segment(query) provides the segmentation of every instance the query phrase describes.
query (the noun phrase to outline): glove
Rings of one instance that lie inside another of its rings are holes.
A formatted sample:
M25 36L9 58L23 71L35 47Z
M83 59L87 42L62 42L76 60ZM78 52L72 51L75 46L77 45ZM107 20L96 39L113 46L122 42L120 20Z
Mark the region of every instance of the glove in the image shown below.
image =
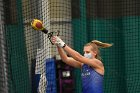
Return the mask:
M63 48L67 45L57 36L53 36L51 40L52 43L62 48Z

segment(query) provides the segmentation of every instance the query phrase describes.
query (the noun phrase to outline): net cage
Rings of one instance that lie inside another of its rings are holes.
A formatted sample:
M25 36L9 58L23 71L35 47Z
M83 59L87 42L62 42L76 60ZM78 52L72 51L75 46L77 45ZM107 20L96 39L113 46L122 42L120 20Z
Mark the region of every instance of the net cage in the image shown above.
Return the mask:
M56 46L51 43L48 37L52 32L55 36L59 31L59 37L70 47L78 52L83 56L83 46L87 43L93 40L98 40L104 42L113 43L112 47L105 49L100 49L103 64L105 68L104 81L104 93L140 93L140 52L140 1L138 0L0 0L0 93L82 93L81 70L73 67L69 66L62 61L57 50ZM48 30L48 33L46 34L41 31L38 31L32 28L31 23L33 19L38 19L42 21L44 28Z

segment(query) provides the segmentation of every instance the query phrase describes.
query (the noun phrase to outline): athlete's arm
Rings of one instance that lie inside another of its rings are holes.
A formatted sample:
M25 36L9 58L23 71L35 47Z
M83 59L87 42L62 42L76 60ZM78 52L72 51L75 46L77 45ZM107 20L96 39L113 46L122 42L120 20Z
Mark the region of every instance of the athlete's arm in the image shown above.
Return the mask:
M74 59L77 61L82 63L83 65L83 63L88 65L96 69L100 69L101 67L101 66L98 61L97 59L90 59L85 57L81 55L76 51L71 48L64 43L59 37L55 36L53 37L52 37L51 41L59 47L63 48L68 54L69 55ZM65 63L67 61L67 63L68 63L67 59L68 61L68 58L67 57L63 57L65 58ZM62 53L59 54L63 54L61 51L58 51ZM70 58L69 60L71 60Z
M76 51L71 48L70 47L66 45L64 48L64 49L71 57L80 62L88 65L94 68L101 68L102 65L100 64L99 60L95 59L90 59L83 56Z
M57 46L58 51L62 60L62 61L71 66L77 68L81 68L81 66L82 64L74 59L70 57L67 56L63 49Z

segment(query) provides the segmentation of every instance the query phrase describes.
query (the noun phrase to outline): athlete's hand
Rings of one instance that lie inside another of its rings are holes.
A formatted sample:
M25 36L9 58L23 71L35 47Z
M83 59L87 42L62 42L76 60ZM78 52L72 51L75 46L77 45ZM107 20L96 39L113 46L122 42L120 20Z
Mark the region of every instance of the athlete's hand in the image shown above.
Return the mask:
M63 46L64 48L65 44L58 36L54 36L51 38L51 42L56 45L62 48Z

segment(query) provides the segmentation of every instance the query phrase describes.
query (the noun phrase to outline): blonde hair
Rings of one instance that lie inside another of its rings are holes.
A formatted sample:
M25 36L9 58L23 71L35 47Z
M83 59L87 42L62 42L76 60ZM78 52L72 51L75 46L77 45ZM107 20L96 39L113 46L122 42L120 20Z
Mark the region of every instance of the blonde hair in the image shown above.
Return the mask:
M101 60L99 48L107 48L112 46L114 44L104 43L103 42L96 40L92 40L92 41L86 44L85 46L92 46L92 50L95 50L97 53L98 54L94 57L97 58L99 60Z

